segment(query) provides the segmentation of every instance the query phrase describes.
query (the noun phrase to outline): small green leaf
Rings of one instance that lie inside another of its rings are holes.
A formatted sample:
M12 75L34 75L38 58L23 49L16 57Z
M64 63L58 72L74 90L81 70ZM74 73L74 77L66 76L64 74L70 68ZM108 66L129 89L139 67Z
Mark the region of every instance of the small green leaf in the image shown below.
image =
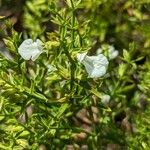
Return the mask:
M72 7L71 0L66 0L67 5L71 8Z
M136 86L133 84L126 86L122 88L122 87L116 92L119 93L126 92L131 90Z
M119 65L118 70L118 74L121 79L126 71L127 67L127 65L122 63L122 64Z
M129 61L131 60L130 55L128 51L124 49L123 52L124 61L125 59L127 62L131 62Z
M100 92L97 91L97 90L93 88L89 91L91 91L91 93L95 95L99 98L101 98L101 96Z
M10 50L12 52L16 52L16 48L13 42L9 39L3 39L3 40L5 44L9 51Z
M2 121L5 117L6 116L0 116L0 121Z
M22 131L19 136L20 137L26 137L31 133L27 131L26 131Z
M62 105L59 109L59 110L57 114L57 118L60 118L66 110L70 107L69 104L62 104Z

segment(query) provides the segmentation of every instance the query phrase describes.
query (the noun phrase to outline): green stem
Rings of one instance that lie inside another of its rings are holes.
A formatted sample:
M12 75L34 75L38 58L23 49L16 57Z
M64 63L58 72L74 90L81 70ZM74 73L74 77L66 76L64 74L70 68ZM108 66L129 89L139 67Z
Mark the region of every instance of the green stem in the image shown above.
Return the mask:
M68 58L69 62L71 63L70 70L71 70L70 73L71 78L70 85L70 90L74 89L73 88L74 76L74 72L75 64L73 59L72 59L70 54L68 50L67 49L65 41L64 43L65 35L65 30L66 30L65 26L61 26L60 28L61 38L60 38L62 43L63 49L64 47L64 52ZM74 31L73 27L74 29L75 19L75 15L72 19L72 31L71 35L72 39L72 44L71 48L72 48L76 47L74 45Z
M72 30L71 36L72 40L72 48L75 48L74 44L75 34L75 28L74 30L75 22L75 18L74 9L74 5L72 1L73 0L71 0L72 10L72 18L71 22Z
M71 21L72 31L71 35L72 43L71 49L72 47L74 50L75 46L74 44L75 36L75 28L74 30L75 24L75 16L74 12L75 8L74 10L74 5L72 0L69 1L71 1L72 9L72 20ZM73 87L74 79L75 68L75 64L73 60L72 59L71 66L71 86L70 84L72 90Z

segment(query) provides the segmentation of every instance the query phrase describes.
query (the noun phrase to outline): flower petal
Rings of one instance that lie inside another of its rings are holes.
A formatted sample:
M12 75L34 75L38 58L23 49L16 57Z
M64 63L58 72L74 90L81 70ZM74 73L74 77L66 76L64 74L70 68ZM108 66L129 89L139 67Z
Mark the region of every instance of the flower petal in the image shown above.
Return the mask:
M81 63L84 59L87 54L87 52L81 54L77 54L77 60Z
M94 68L89 76L92 78L97 78L102 76L106 73L106 69L108 69L104 66L100 66L99 68Z
M23 59L28 60L32 59L30 60L35 61L39 56L42 52L43 46L42 47L43 43L38 39L34 42L32 39L28 39L24 41L23 42L20 46L19 45L18 51L20 55L21 55Z

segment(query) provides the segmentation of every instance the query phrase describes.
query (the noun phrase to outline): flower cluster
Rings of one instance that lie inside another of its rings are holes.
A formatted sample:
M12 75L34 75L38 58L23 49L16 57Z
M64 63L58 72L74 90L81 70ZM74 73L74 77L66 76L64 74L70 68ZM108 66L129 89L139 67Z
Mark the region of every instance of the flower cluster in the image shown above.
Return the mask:
M105 55L101 54L103 51L100 47L97 51L97 56L88 56L87 53L88 52L82 53L77 54L77 60L84 65L87 72L89 76L89 77L93 78L97 78L102 76L105 75L109 63L107 57ZM42 52L43 48L43 44L41 40L37 39L38 40L34 41L31 39L27 39L19 46L18 50L19 54L23 57L22 58L26 60L30 60L35 61L39 56ZM118 56L118 52L113 46L109 46L108 53L109 51L108 55L109 59L113 59ZM54 68L51 65L49 70L54 70L51 68Z

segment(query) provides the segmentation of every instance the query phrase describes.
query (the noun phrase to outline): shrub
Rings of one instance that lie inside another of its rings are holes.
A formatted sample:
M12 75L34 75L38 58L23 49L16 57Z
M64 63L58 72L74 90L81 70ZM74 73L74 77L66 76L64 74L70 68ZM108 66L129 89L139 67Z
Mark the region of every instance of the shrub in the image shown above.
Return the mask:
M93 149L148 149L150 146L149 118L150 112L149 103L150 89L150 69L149 64L150 34L149 21L150 17L149 12L149 1L102 0L98 1L80 0L68 0L64 1L44 0L27 0L22 3L22 7L18 8L17 2L7 1L2 0L1 6L4 13L7 7L13 12L13 8L17 8L13 15L0 17L0 25L3 30L0 30L0 35L3 39L5 46L1 47L0 60L0 138L0 149L12 149L17 150L26 149ZM21 15L16 14L17 9ZM13 21L15 17L17 21Z

